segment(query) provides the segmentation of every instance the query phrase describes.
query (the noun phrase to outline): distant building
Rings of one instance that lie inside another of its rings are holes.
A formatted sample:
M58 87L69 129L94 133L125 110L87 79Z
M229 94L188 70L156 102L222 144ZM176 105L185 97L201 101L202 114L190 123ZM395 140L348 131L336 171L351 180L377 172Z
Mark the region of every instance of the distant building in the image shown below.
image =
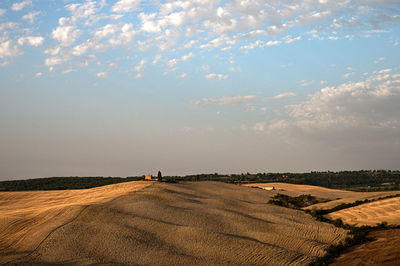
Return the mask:
M267 191L275 190L275 187L273 186L271 187L263 187L264 190L269 190Z
M145 178L145 180L151 180L149 181L153 180L153 179L152 175L146 175Z

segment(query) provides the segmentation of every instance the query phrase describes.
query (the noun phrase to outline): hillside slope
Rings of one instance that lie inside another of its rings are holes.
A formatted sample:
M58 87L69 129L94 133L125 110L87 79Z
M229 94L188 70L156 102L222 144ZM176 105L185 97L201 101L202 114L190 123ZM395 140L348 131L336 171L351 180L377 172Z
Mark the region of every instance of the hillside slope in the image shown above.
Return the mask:
M212 264L261 265L305 265L324 253L325 248L344 239L347 232L328 224L317 222L310 216L302 212L266 204L272 194L266 191L217 182L197 182L176 184L158 183L144 189L114 199L108 202L88 206L72 221L56 230L31 254L12 263L25 263L120 264L137 264L186 265L199 264L208 265Z
M0 264L31 253L49 233L61 226L71 221L89 205L104 203L122 195L136 191L152 184L152 182L137 181L80 190L44 191L14 192L0 192Z

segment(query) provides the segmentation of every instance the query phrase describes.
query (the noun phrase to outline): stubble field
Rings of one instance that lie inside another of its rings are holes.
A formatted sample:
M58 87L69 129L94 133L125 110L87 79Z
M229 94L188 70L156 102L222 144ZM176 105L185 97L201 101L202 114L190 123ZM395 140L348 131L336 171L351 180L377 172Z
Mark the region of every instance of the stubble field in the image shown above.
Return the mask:
M27 243L34 231L41 227L40 221L47 217L31 217L15 219L24 224L25 236L18 244L8 246L0 252L0 262L13 264L28 263L112 264L205 265L215 264L256 265L305 265L324 254L326 248L343 240L346 236L346 231L329 224L318 222L303 212L267 204L269 198L276 193L223 183L209 182L182 183L178 184L158 183L145 187L148 183L143 182L128 192L101 202L92 202L93 197L87 197L88 203L81 201L77 206L86 206L77 210L75 205L66 207L68 211L62 208L52 213L52 217L64 217L64 223L59 225L48 234L40 234L38 246ZM2 207L23 201L24 195L14 198L9 193L7 198L2 197ZM2 239L14 239L15 231L2 230ZM11 224L13 215L3 211L8 218L2 221L3 225ZM25 203L35 209L35 200L32 198ZM70 195L65 197L67 202L75 191L67 191ZM85 190L79 190L81 197L85 194ZM104 190L103 197L108 192Z

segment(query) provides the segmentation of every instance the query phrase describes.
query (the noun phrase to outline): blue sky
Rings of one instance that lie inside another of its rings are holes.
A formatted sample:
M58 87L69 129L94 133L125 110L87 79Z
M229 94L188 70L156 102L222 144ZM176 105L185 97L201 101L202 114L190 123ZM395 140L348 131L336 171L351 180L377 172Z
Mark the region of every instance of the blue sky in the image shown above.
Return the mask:
M109 1L5 1L0 2L0 179L48 176L90 175L115 176L139 175L161 171L168 175L216 172L224 173L364 169L397 169L400 156L400 36L399 32L400 2L392 0L350 1L346 0L264 1L251 0L233 1L200 0L196 1L149 1L131 0Z

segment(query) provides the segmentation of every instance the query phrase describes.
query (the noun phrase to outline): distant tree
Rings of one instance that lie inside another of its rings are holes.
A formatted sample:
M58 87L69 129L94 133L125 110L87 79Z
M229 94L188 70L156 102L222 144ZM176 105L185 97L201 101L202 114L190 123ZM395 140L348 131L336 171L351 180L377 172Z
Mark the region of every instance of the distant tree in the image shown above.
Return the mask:
M158 176L157 174L158 181L162 181L162 176L161 171L158 171Z

